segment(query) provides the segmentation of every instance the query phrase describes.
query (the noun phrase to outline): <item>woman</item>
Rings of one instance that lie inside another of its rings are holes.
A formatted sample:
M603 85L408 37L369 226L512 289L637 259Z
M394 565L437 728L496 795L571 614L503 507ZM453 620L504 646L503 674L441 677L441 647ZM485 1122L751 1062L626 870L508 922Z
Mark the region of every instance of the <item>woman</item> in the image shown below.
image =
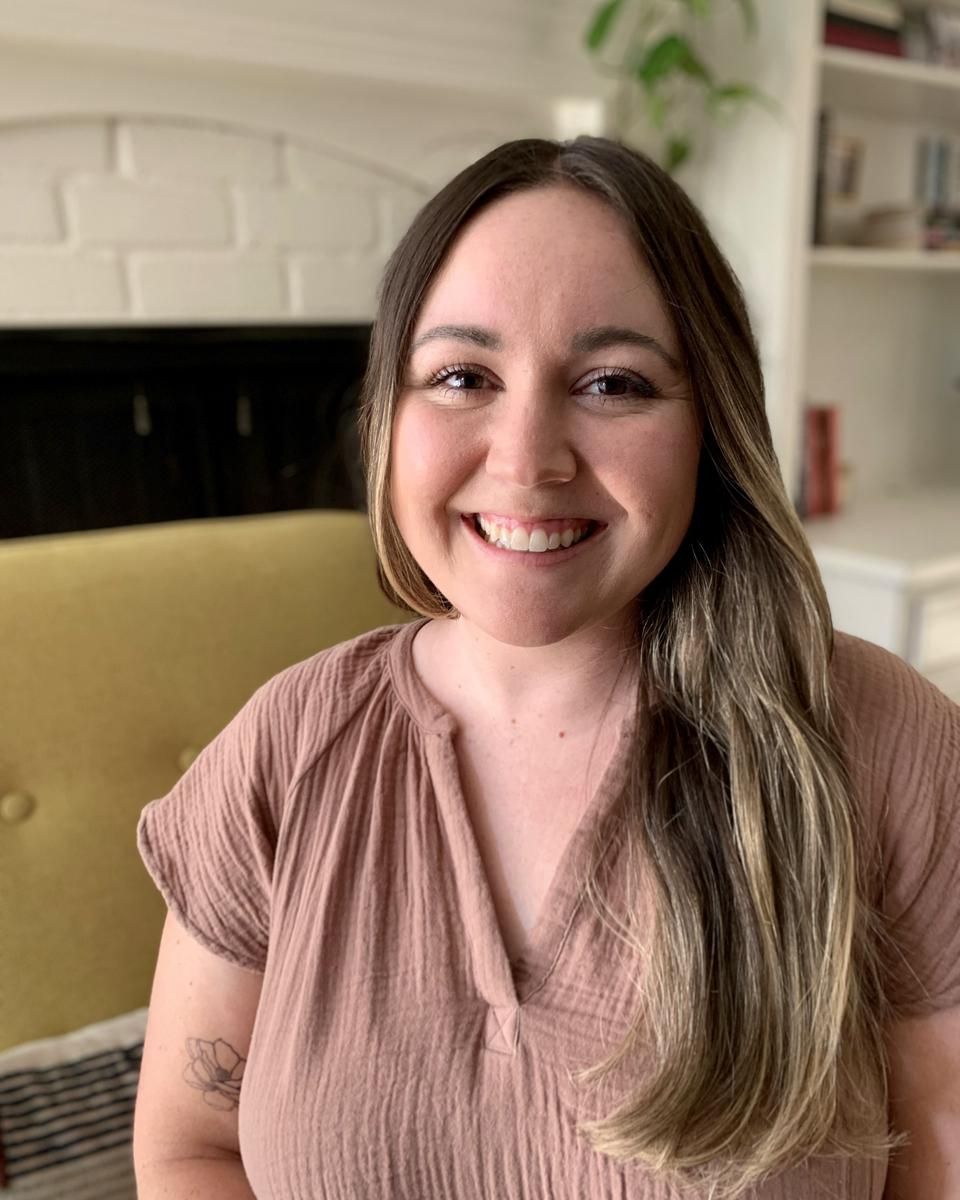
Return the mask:
M140 823L139 849L168 902L143 1061L134 1146L141 1194L282 1197L815 1197L953 1200L960 1195L960 1056L959 709L895 656L833 630L816 567L780 479L766 418L757 350L737 282L685 193L646 158L613 141L583 137L567 145L530 138L502 146L462 172L422 209L391 258L382 281L361 410L371 518L384 589L422 618L326 650L270 679Z

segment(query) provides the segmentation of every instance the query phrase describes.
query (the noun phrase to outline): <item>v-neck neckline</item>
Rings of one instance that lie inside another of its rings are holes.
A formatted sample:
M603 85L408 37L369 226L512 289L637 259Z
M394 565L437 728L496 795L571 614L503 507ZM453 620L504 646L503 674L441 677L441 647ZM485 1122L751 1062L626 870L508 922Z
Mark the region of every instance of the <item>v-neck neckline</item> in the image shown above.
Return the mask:
M635 730L636 706L632 706L622 720L611 753L593 793L564 848L546 892L522 958L511 960L501 929L492 890L467 805L455 741L460 726L428 689L413 666L412 642L429 617L402 627L390 649L391 678L402 704L427 736L425 747L440 810L452 851L452 866L478 989L495 1009L511 1011L524 1006L549 983L583 901L582 882L594 851L595 838L621 794L629 759L628 749Z

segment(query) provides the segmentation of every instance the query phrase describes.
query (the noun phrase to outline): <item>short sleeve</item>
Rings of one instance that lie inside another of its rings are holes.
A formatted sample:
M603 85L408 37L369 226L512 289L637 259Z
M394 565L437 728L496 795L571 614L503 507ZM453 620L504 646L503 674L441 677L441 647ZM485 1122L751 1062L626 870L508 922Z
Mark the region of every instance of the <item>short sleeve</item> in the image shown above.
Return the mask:
M276 776L271 749L271 683L263 685L197 757L168 794L145 805L136 828L139 854L173 915L205 948L246 969L264 971L269 934L271 888L277 824Z
M960 1004L960 708L912 668L905 668L900 679L905 699L898 727L890 730L888 780L883 831L884 873L882 904L891 940L888 971L888 993L898 1016L912 1016Z

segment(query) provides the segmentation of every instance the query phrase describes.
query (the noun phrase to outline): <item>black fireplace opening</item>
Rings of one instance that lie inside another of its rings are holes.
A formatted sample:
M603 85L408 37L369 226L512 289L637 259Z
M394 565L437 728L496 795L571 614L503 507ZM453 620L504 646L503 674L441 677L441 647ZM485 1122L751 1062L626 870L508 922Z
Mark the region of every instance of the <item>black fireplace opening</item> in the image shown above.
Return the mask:
M357 427L357 403L368 356L370 324L203 327L40 329L0 331L0 465L3 477L0 537L11 538L181 520L317 508L363 509L365 504Z

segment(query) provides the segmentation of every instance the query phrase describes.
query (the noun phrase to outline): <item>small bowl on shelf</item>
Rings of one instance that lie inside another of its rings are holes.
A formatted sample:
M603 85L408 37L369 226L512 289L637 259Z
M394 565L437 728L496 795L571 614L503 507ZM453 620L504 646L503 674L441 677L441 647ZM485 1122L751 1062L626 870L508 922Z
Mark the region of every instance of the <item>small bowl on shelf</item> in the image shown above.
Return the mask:
M865 246L917 250L924 248L926 212L922 206L887 206L868 210L862 216L859 231L859 244Z

